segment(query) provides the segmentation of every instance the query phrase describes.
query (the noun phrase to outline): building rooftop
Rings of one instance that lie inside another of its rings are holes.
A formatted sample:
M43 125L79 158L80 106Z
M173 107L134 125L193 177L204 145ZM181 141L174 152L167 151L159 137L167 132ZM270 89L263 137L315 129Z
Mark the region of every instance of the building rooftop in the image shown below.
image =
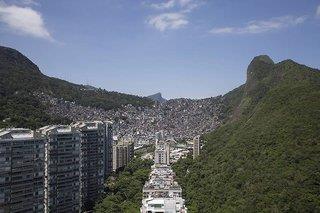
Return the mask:
M175 180L175 174L172 170L170 166L163 165L159 165L157 166L153 166L151 172L149 176L149 180L147 181L146 182L143 188L143 191L145 195L145 197L155 197L153 198L162 197L168 197L166 198L174 197L181 194L182 190L178 183Z
M73 123L72 126L78 128L82 129L83 130L98 130L98 129L103 127L104 123L105 122L99 121L78 121L80 122Z
M185 213L188 211L187 210L184 204L186 202L180 197L177 197L173 198L147 198L142 201L141 213L142 212L175 212Z
M43 134L49 134L51 133L56 134L77 133L79 132L73 127L68 125L51 125L43 127L38 130L39 131Z
M130 145L134 143L131 139L127 139L121 138L122 139L118 139L117 144L116 142L115 146L126 146Z
M1 129L0 132L0 139L27 139L40 138L40 135L33 131L33 130L21 128L11 128L7 129Z

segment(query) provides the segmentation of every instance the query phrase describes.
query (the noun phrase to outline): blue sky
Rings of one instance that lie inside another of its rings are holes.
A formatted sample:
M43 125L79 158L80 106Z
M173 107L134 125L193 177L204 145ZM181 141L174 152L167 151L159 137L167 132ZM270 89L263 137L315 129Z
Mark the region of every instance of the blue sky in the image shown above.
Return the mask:
M320 68L320 0L314 0L120 0L57 0L53 1L37 0L0 0L0 44L14 48L22 52L38 65L43 73L77 83L88 84L110 90L145 96L161 91L166 98L186 97L191 98L202 98L223 94L244 83L246 76L246 68L254 56L261 54L267 54L277 62L289 58L312 67Z

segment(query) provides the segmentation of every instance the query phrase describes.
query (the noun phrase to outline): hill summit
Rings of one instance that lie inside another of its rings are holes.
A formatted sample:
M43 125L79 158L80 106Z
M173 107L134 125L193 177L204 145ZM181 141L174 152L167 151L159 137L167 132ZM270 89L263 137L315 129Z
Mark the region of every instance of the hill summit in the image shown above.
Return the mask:
M291 60L286 60L275 64L268 56L258 56L253 59L247 70L248 76L246 83L238 88L223 96L225 112L229 114L225 123L213 132L204 136L205 144L200 156L196 160L188 159L182 159L174 166L179 182L182 186L186 196L189 212L319 212L320 196L319 192L320 156L320 71L297 63Z

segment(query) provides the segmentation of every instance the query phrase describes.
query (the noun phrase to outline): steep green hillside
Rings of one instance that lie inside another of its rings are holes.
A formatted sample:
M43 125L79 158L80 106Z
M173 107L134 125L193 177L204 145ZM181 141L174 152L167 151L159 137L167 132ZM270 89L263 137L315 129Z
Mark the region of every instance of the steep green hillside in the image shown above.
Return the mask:
M266 56L255 57L248 69L247 83L239 89L227 94L226 111L232 111L233 115L226 124L210 134L205 136L206 143L201 155L195 160L190 159L182 160L174 166L178 179L184 190L184 195L187 199L190 212L320 212L320 82L320 72L289 60L275 64ZM241 101L237 98L242 93Z
M150 160L142 160L138 157L136 157L121 172L110 176L107 181L107 192L99 202L97 202L94 208L94 213L138 213L141 205L142 195L142 188L144 184L148 179L151 171L151 166L153 162Z
M151 105L152 101L146 98L114 92L108 92L102 89L93 89L86 86L79 85L55 78L48 77L42 74L37 66L19 52L13 49L5 47L0 47L0 127L9 126L27 126L33 128L49 123L61 122L61 118L52 118L44 113L44 106L32 95L35 91L40 92L44 92L58 98L62 98L69 101L73 101L80 105L102 108L107 110L121 107L122 105L131 104L135 106L144 106Z

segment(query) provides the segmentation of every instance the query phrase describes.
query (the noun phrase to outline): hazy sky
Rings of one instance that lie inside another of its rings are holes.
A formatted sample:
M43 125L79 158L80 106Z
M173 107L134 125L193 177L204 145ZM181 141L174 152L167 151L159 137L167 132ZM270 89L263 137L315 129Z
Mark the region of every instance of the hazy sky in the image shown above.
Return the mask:
M166 98L184 97L201 98L223 94L245 82L247 66L253 57L260 54L267 54L277 62L289 58L312 67L320 68L320 0L89 0L0 0L0 44L19 50L37 64L43 73L77 83L88 84L110 90L139 95L148 95L161 91Z

